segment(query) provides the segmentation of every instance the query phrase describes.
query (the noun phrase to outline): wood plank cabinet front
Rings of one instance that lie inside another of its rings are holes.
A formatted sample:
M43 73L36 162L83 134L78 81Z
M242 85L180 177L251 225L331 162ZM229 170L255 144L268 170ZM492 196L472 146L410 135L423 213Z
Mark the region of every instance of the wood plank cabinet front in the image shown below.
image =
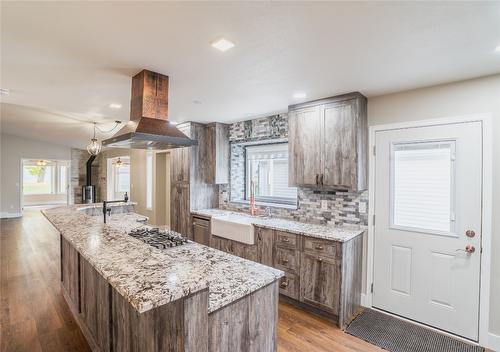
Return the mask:
M62 275L61 275L63 287L67 295L72 302L74 307L76 307L80 312L80 280L79 259L79 255L75 248L61 235L60 237L61 243L61 265Z
M301 258L300 287L300 301L316 306L335 315L339 315L341 277L341 263L339 260L321 256L302 253Z
M343 95L295 105L289 107L289 186L307 186L317 188L335 188L359 191L367 189L367 157L368 151L366 98L359 93L351 93Z

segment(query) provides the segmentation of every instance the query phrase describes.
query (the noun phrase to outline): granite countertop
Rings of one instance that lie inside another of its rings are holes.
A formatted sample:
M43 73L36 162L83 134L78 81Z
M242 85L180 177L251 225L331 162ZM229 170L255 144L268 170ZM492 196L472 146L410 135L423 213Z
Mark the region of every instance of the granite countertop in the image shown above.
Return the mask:
M279 218L254 216L240 212L236 212L227 210L213 208L215 209L206 209L191 211L192 214L208 217L232 214L250 220L253 225L266 228L283 231L311 237L342 242L346 242L363 233L365 229L361 227L344 227L306 223Z
M56 228L99 273L136 309L141 313L209 287L209 314L273 282L283 276L284 272L250 261L192 242L182 246L161 250L144 243L126 234L132 229L145 226L137 221L144 220L144 216L133 213L110 214L107 224L103 224L102 216L89 216L82 210L88 206L76 205L48 209L41 211Z

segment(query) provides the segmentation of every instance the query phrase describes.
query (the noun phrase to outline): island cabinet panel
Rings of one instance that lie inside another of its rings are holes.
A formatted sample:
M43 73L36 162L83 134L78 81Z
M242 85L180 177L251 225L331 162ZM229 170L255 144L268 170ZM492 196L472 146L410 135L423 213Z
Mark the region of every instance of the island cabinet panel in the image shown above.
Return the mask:
M70 302L80 313L80 271L79 254L75 248L61 235L60 237L61 241L61 258L62 280L62 284L67 296L72 301Z
M271 352L276 351L277 345L278 295L278 283L277 281L221 309L214 312L209 315L209 352Z
M300 301L313 305L337 316L339 311L341 280L341 260L326 257L302 253L301 258L300 287Z
M208 344L208 289L141 313L134 309L120 294L112 290L112 331L113 351L128 352L147 352L170 351L174 352L195 351L206 352Z
M318 188L335 188L359 191L367 188L367 157L368 151L366 98L358 92L343 95L295 105L289 107L289 186L296 186L300 185Z
M111 288L107 281L84 259L80 256L81 288L81 312L80 316L83 323L86 327L91 336L94 343L98 346L101 351L110 351L111 345L110 304L110 298Z

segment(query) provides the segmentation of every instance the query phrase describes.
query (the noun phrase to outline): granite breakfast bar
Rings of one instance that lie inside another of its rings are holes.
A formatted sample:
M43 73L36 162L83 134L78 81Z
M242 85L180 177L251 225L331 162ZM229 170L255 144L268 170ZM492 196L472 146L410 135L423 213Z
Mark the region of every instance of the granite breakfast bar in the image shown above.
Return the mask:
M276 341L278 294L278 281L284 275L281 271L192 242L181 246L160 250L127 235L133 228L144 227L144 217L134 213L131 205L115 205L105 225L99 213L100 205L80 206L55 207L42 212L61 234L61 270L62 292L93 351L276 351Z

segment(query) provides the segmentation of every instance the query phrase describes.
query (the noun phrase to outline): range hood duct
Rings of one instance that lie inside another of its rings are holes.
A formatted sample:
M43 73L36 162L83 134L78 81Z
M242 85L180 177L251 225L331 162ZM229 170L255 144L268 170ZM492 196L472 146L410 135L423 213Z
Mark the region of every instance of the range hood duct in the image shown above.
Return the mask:
M197 145L197 141L189 138L168 121L168 76L146 70L143 70L132 78L132 85L130 115L130 121L123 127L112 137L103 141L102 145L106 147L157 150L162 150Z

